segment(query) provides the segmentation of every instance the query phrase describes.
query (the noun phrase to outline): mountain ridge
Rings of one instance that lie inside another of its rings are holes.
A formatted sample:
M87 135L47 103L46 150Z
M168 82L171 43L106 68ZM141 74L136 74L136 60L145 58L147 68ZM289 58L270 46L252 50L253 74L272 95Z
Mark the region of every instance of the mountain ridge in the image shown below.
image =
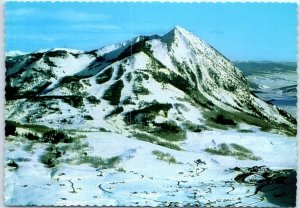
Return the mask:
M27 54L6 59L7 75L6 97L7 101L6 119L22 122L36 123L47 123L51 122L58 127L77 126L81 128L99 128L103 126L113 131L121 128L123 132L130 134L136 130L128 128L133 125L140 125L139 128L155 129L164 122L175 122L181 129L186 123L221 128L231 128L242 123L247 123L265 128L276 129L280 132L295 134L296 130L296 121L289 114L274 106L264 102L252 94L242 73L230 61L211 46L183 28L177 26L164 36L139 36L133 39L117 44L90 51L70 51L61 49ZM126 122L126 116L134 111L137 115L137 121L133 124ZM100 118L89 120L83 119L85 113L93 117L100 114ZM20 108L29 107L20 115L16 110L16 105ZM195 118L183 117L189 112L195 113ZM56 111L50 111L53 100ZM69 123L61 122L69 119ZM26 102L33 104L31 107ZM38 112L44 112L43 116ZM51 100L51 96L55 99Z

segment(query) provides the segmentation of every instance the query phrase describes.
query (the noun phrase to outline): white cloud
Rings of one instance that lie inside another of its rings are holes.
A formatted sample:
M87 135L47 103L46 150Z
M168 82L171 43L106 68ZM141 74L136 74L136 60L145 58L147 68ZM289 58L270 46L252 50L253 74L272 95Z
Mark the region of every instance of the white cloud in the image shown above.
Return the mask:
M12 39L20 40L35 41L52 42L53 42L57 39L56 38L44 35L10 35L9 38Z
M120 30L121 28L115 25L105 24L103 25L91 25L90 27L93 29L108 30Z
M10 8L11 9L6 9L6 15L18 18L21 18L27 15L28 16L35 17L39 16L39 19L55 19L61 21L76 22L97 21L102 21L107 19L111 17L110 16L100 13L93 13L77 10L72 9L68 9L48 10L43 10L35 8L26 8L14 9L14 10Z
M85 12L77 10L65 9L61 9L63 10L59 10L53 14L52 14L54 19L55 18L64 21L86 21L105 20L109 18L109 16L104 14L98 13L93 13Z
M119 26L111 24L73 24L75 25L70 25L69 24L68 29L78 31L110 31L116 31L122 29Z
M19 8L21 9L7 10L6 11L6 15L13 16L22 16L27 15L34 14L39 11L35 8Z

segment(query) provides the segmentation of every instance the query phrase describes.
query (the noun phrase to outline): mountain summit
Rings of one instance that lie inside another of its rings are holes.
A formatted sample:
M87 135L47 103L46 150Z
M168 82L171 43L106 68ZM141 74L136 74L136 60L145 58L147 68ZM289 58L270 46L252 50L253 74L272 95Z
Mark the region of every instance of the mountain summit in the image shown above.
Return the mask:
M30 53L24 55L6 56L7 77L6 96L7 101L6 110L6 119L23 123L37 123L50 124L59 128L103 129L127 135L142 133L150 134L163 139L164 134L178 139L184 139L185 131L199 131L216 128L229 129L242 129L243 124L249 124L267 130L289 134L296 134L296 120L286 112L261 100L251 93L246 80L238 68L215 49L184 28L177 26L164 36L140 36L128 41L94 50L84 52L73 50L61 49Z

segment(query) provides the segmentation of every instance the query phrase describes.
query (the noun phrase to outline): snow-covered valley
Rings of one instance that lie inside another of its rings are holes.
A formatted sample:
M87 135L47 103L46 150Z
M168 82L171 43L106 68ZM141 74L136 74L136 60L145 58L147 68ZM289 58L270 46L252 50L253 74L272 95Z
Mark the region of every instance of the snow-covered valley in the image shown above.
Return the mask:
M297 63L265 62L238 62L234 64L236 64L243 72L250 84L254 92L262 99L276 105L281 108L288 112L296 118L297 110Z
M49 168L42 164L39 159L49 145L36 143L30 144L25 138L10 136L6 141L6 161L17 161L18 169L7 167L5 171L5 177L6 203L22 205L69 205L160 206L176 205L181 206L191 205L208 206L278 206L292 205L291 201L287 202L266 197L269 191L273 194L280 194L284 193L281 189L270 190L273 186L267 184L264 189L255 194L259 181L265 178L254 172L246 178L249 182L244 184L234 179L240 174L235 168L264 167L273 170L296 170L296 139L258 131L247 133L242 133L235 130L216 130L188 134L187 139L180 144L183 150L179 151L109 132L76 132L87 137L79 139L81 148L75 151L68 150L58 159L59 163L55 167ZM234 156L211 154L204 150L217 147L221 143L241 145L252 151L257 160L240 159ZM103 168L94 166L94 162L88 160L81 164L76 161L78 157L84 157L83 151L90 157L101 158L109 158L118 157L119 161L111 167ZM156 156L155 151L168 156ZM286 185L291 192L293 185ZM171 161L168 155L175 158ZM32 146L28 152L28 144Z
M71 49L53 49L24 54L8 55L6 59L6 128L5 151L5 200L7 205L41 205L158 206L291 206L295 206L296 176L296 119L287 112L270 103L265 102L252 92L253 88L248 86L250 75L245 77L238 68L212 47L191 33L180 27L176 27L164 36L140 36L126 42L91 51L79 51ZM269 94L273 99L274 95L270 90Z

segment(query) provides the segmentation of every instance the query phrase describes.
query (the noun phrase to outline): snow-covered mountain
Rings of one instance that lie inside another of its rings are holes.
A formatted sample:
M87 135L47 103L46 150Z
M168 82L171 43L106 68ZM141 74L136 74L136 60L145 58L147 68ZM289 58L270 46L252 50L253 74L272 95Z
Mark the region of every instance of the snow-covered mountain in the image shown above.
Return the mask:
M213 127L217 126L235 126L243 122L257 125L257 126L277 129L283 132L295 133L295 120L288 114L274 106L266 103L254 96L250 91L246 81L239 69L215 49L188 31L180 27L176 27L163 36L140 36L126 42L109 46L96 50L85 52L69 49L55 49L16 56L8 56L6 60L7 72L7 83L6 92L7 104L6 119L20 122L39 123L50 123L58 127L81 128L98 128L103 127L115 131L125 131L126 124L139 124L145 120L148 120L142 124L148 127L154 124L171 121L182 127L188 123Z
M27 54L28 53L17 50L13 50L15 51L10 51L6 53L5 54L6 57L11 57L23 55Z
M296 173L296 120L286 112L257 98L250 90L248 83L238 68L212 47L191 33L180 27L176 27L165 35L142 36L117 44L90 51L83 51L59 48L6 57L6 97L5 180L5 201L7 205L15 205L30 206L34 205L111 206L256 206L271 207L278 206L295 207Z

